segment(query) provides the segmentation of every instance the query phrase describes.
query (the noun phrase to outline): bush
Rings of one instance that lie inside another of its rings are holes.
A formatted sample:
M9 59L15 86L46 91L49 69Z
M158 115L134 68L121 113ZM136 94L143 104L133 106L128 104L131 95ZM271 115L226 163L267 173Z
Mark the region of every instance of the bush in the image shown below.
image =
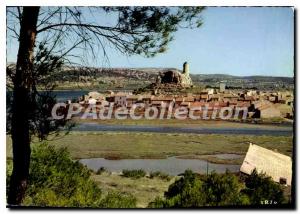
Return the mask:
M152 179L156 177L161 179L164 180L169 181L171 180L171 176L168 175L168 174L158 171L154 171L156 172L151 172L149 177Z
M227 171L225 174L218 174L214 173L214 172L206 176L203 180L203 191L205 192L206 196L206 205L211 206L218 206L239 205L244 205L249 204L249 200L248 199L244 194L240 192L243 187L243 184L239 182L238 177L233 174L232 174Z
M47 206L55 206L64 207L68 206L75 207L95 207L99 206L101 198L101 191L93 181L89 179L90 177L90 171L84 166L77 161L76 162L72 161L69 154L66 149L56 149L52 146L48 146L47 144L42 144L33 149L31 159L29 182L29 187L27 191L24 205Z
M97 175L101 175L103 173L107 171L105 167L100 167L96 172Z
M122 173L124 177L128 177L136 179L143 177L147 174L146 173L144 170L140 169L138 170L123 170Z
M176 181L172 184L169 186L168 191L164 193L165 198L164 200L159 198L156 198L153 202L149 204L149 207L156 208L182 207L198 207L203 205L204 203L204 198L205 196L202 191L202 184L201 180L196 178L196 176L192 171L188 170L183 174L183 177Z
M114 193L109 193L101 202L101 207L104 208L135 208L136 206L136 198L130 195L125 195L118 192L112 192Z
M246 189L242 191L249 197L251 204L257 204L255 205L263 204L265 200L266 201L274 203L281 204L285 202L284 194L282 189L280 185L276 183L269 177L262 173L258 174L256 170L253 170L253 171L250 176L248 176L245 180Z
M167 206L166 203L167 200L165 200L159 197L156 197L152 203L151 201L148 205L148 208L160 208L169 207L171 206Z
M169 186L168 191L166 191L163 198L156 198L153 202L149 203L148 207L155 208L186 207L220 206L249 205L261 205L266 200L271 203L281 204L285 202L283 192L280 185L276 183L269 177L264 174L258 174L255 169L251 175L246 178L245 183L239 182L239 177L228 172L221 174L212 173L208 175L203 175L199 176L189 170L186 170L182 177Z
M69 207L93 207L97 208L113 206L114 207L114 200L118 200L115 203L126 207L131 207L135 206L135 200L132 196L110 195L110 194L105 197L101 196L101 191L98 187L95 182L90 179L90 170L77 161L73 161L66 149L56 149L52 146L48 146L47 144L40 144L32 150L30 170L29 181L29 185L23 203L24 206L34 206Z
M155 208L184 207L192 207L215 206L223 206L234 205L247 204L247 199L243 196L239 192L241 184L239 183L237 178L233 175L227 173L223 175L219 175L215 173L205 176L201 176L201 178L194 173L190 170L186 170L182 177L169 186L168 191L164 193L165 199L156 198L154 201L149 204L149 207Z

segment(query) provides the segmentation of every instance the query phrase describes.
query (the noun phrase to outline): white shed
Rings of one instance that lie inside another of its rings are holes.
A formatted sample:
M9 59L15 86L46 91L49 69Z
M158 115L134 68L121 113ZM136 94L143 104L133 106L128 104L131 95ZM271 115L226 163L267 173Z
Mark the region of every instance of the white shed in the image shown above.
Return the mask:
M271 150L266 149L262 147L250 143L249 148L246 155L240 170L243 173L250 175L255 168L258 173L266 173L266 175L270 176L274 181L282 184L291 185L292 175L292 161L291 157L287 156Z

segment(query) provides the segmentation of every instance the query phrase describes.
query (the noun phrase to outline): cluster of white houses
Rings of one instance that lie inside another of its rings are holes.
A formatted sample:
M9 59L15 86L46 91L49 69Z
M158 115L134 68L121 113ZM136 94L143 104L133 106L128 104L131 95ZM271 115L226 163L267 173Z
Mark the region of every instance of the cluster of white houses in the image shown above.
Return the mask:
M264 92L252 90L244 91L237 91L221 90L225 88L220 85L220 90L213 89L206 89L197 94L175 95L159 95L157 96L149 94L145 94L135 95L129 92L116 92L118 93L111 92L108 94L101 94L97 92L91 92L80 99L79 103L84 105L93 104L104 106L108 106L113 102L115 107L125 107L130 108L135 104L142 103L146 106L144 107L155 106L159 109L163 104L166 108L171 103L176 107L184 106L188 108L198 108L196 107L208 108L208 116L212 113L213 109L225 107L240 108L248 108L248 118L284 118L293 119L293 102L294 98L292 93L288 92Z

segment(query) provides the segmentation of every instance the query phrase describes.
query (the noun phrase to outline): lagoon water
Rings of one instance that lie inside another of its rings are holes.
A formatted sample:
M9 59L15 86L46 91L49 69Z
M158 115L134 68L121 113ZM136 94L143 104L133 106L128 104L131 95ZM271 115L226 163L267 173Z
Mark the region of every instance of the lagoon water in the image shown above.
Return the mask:
M83 90L54 90L56 91L52 91L52 93L55 97L57 102L64 102L68 100L72 100L74 99L78 100L78 98L84 95L87 95L89 91ZM7 97L13 96L12 95L12 91L6 91L6 93ZM42 90L41 93L43 93Z
M67 90L65 91L61 90L63 91L52 91L53 95L55 95L57 102L64 102L68 100L72 100L74 99L78 100L78 98L84 95L87 95L89 91L83 91L85 90L80 91L76 90L76 91Z
M227 169L232 172L238 172L240 168L240 165L215 164L209 163L205 160L191 159L181 159L174 157L170 157L165 159L131 159L113 160L109 160L102 158L81 159L79 162L85 165L89 168L96 171L101 167L103 167L112 172L122 172L123 169L142 169L146 171L146 172L159 171L166 173L170 175L177 175L184 172L186 169L190 169L194 171L194 172L203 173L214 171L218 173L224 173Z
M145 125L140 125L136 126L132 125L109 125L97 123L80 123L73 128L74 131L105 131L128 132L144 132L167 133L181 133L204 134L229 134L252 135L260 135L283 136L293 136L293 127L282 127L274 129L266 128L255 127L255 128L250 127L246 128L228 128L224 127L220 128L214 127L165 127Z

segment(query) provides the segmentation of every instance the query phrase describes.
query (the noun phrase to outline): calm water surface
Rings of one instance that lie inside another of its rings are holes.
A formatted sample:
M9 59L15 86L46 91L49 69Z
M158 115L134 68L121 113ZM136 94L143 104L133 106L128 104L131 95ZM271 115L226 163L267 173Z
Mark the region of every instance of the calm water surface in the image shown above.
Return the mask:
M293 127L279 127L275 129L269 128L252 127L244 128L228 128L224 127L220 128L210 127L204 128L206 127L163 127L143 125L134 126L132 125L110 125L94 123L80 123L72 129L75 131L105 131L128 132L144 132L167 133L181 133L204 134L228 134L251 135L260 135L283 136L293 136Z
M240 168L240 165L213 164L208 162L204 160L190 159L181 159L174 157L170 157L166 159L133 159L111 160L107 160L103 158L81 159L80 162L85 165L89 168L96 171L101 167L105 167L108 170L114 172L122 172L123 169L142 169L148 172L155 171L160 171L172 175L177 175L184 172L186 169L190 169L196 172L201 173L206 173L208 168L209 173L214 170L218 173L224 173L227 169L232 172L238 172Z

